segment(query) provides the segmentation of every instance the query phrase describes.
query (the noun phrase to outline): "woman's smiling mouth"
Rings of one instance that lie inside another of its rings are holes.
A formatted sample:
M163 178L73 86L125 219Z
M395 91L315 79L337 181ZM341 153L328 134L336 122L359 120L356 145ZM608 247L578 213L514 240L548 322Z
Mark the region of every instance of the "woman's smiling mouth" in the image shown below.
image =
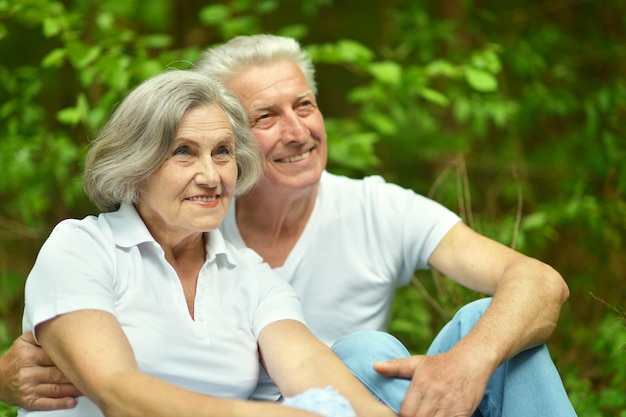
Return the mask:
M217 195L214 195L210 196L202 196L190 197L186 199L190 201L208 202L215 201L218 197Z

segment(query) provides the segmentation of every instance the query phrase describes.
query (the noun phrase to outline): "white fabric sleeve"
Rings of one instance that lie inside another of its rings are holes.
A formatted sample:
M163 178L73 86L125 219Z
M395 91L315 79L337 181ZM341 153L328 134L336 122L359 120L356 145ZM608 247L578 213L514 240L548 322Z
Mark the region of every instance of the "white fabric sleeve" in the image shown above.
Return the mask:
M291 286L272 270L268 264L262 262L256 267L257 280L259 284L259 302L255 309L252 326L254 334L257 339L262 329L269 324L276 321L288 319L294 320L305 323L301 305L299 298ZM254 254L259 260L261 259L255 252Z
M58 224L40 250L33 268L27 278L25 290L25 309L23 325L24 330L34 330L37 325L62 314L85 309L96 309L114 313L113 279L114 275L113 244L107 243L95 225L95 217L82 220L66 220Z
M385 182L383 178L378 176L373 176L365 179L368 198L372 209L370 221L376 234L375 239L379 242L381 261L386 264L391 276L396 276L398 286L407 284L416 269L429 269L428 259L437 246L452 227L461 220L459 216L439 203L400 186Z

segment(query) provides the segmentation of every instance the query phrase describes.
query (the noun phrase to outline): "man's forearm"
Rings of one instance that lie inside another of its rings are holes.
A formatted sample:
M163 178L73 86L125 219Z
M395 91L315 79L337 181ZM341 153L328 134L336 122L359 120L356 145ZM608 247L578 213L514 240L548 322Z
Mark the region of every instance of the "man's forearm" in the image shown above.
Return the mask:
M476 324L471 332L459 343L459 347L476 346L487 357L495 361L496 366L509 359L521 351L545 342L552 333L558 321L562 305L568 299L569 291L566 284L558 272L549 266L534 259L528 258L507 268L493 295L493 300L483 316Z

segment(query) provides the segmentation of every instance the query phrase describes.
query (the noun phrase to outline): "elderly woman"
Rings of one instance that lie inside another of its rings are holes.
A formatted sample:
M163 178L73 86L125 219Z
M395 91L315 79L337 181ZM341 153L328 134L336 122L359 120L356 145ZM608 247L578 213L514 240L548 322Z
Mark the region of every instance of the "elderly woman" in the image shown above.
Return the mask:
M317 341L303 324L298 297L253 251L236 249L223 239L218 229L228 211L234 195L247 192L261 176L261 164L254 138L249 131L246 114L231 94L198 72L172 71L160 74L139 86L122 102L93 143L87 155L84 177L85 192L104 213L79 220L65 220L58 224L42 248L27 281L24 330L33 330L38 341L56 364L85 395L72 410L34 412L20 410L19 416L219 416L314 416L310 412L276 403L246 401L258 382L259 358L286 396L292 397L310 388L331 385L349 401L359 416L393 416L392 412L373 398L322 342Z

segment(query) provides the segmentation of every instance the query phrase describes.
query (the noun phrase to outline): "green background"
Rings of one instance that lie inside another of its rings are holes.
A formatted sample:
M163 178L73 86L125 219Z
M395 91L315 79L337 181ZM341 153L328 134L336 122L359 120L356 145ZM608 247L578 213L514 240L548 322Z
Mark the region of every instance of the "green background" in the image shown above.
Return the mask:
M97 212L83 194L79 173L87 144L121 98L140 81L166 68L189 68L202 49L240 34L267 32L297 37L316 61L320 105L326 119L330 151L329 170L357 177L374 173L440 201L460 214L475 230L553 265L569 283L571 294L549 346L579 416L626 416L626 330L624 322L626 291L626 169L626 122L626 2L619 0L483 1L351 0L239 0L216 2L185 0L104 0L96 1L0 0L0 325L0 349L6 348L20 332L24 280L39 248L53 226L62 219ZM477 297L434 272L419 272L412 285L398 292L391 329L416 353L423 352L437 330L462 303ZM14 416L14 409L0 405L0 416Z

